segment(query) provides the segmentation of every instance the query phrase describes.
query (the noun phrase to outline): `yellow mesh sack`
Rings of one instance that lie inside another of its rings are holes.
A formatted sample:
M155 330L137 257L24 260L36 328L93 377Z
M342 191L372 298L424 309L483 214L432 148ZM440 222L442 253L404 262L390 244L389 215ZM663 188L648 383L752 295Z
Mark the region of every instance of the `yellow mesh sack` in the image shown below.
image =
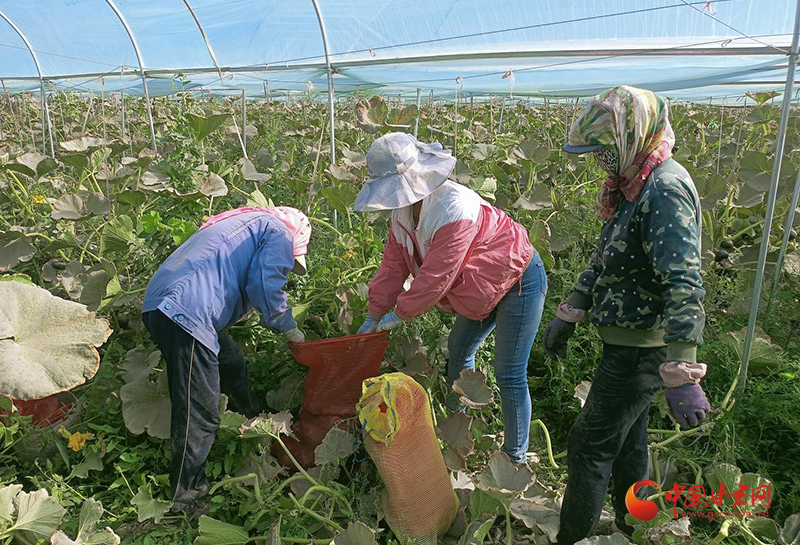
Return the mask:
M363 427L366 450L376 465L385 487L381 500L387 523L403 544L410 541L415 545L436 545L437 539L448 530L458 511L459 503L448 474L434 429L427 393L414 379L402 373L391 373L364 380L362 384L362 395L357 406L359 419Z

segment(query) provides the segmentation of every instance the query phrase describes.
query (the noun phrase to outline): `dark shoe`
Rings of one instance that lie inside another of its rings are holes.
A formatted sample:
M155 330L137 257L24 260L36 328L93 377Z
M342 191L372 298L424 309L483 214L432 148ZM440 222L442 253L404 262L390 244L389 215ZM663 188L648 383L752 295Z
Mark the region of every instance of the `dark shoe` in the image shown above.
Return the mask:
M210 502L205 499L201 499L196 501L195 501L185 507L183 510L184 513L191 522L198 519L202 516L207 514L211 506Z
M629 538L634 534L635 528L629 525L623 520L616 519L612 524L612 530L622 534Z

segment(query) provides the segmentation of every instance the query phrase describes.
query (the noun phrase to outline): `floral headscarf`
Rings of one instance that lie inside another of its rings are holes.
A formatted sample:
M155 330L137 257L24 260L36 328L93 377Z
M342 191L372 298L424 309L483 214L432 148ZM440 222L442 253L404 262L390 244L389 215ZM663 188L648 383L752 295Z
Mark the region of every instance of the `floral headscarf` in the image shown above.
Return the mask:
M668 119L668 109L664 100L650 91L627 86L618 86L592 98L572 126L568 141L574 146L601 145L617 154L616 172L609 172L597 198L597 213L604 222L615 217L621 196L632 202L637 201L649 175L658 165L670 158L675 139L673 131Z
M204 223L200 226L199 230L206 228L217 222L236 215L253 212L262 212L274 216L286 225L293 238L293 253L295 257L306 255L311 233L311 225L306 215L294 208L281 206L269 208L257 207L243 207L226 211L211 217Z

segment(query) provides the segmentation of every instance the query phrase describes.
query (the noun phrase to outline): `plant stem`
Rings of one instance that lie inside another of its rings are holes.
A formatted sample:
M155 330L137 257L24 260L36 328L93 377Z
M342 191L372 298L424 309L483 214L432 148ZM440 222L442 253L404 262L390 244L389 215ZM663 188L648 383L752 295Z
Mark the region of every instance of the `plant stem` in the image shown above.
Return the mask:
M246 474L248 475L227 478L213 485L209 491L209 495L210 495L223 486L245 481L251 479L254 481L254 494L259 505L263 505L259 481L257 474L253 473Z
M722 523L718 533L713 540L709 542L709 545L717 545L721 543L724 539L728 537L729 529L731 522L730 520L724 520Z
M506 545L512 545L512 539L513 533L511 525L510 512L509 508L504 505L505 512L506 526Z
M343 236L343 233L334 227L334 226L327 222L321 219L314 217L309 216L308 219L311 221L322 225L325 226L334 232L339 236Z
M542 429L544 433L546 442L547 448L548 459L553 469L559 469L558 465L555 461L555 459L553 455L552 446L550 435L548 429L544 423L541 419L536 419L531 422L531 424L538 424Z
M293 494L289 493L289 497L298 509L320 522L328 525L332 528L338 532L343 531L343 528L335 522L307 508L300 504Z

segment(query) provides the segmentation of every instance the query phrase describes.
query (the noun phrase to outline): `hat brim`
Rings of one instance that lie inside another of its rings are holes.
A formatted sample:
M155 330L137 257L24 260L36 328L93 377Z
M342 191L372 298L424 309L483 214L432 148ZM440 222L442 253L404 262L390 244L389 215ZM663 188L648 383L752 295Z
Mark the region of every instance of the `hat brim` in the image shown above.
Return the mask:
M568 143L563 145L563 150L568 153L577 154L583 154L588 153L599 150L604 146L600 145L593 145L575 146Z
M298 256L294 256L295 262L294 266L291 270L294 274L303 275L307 274L307 267L306 260L304 255L300 255Z
M356 198L353 207L354 211L365 212L399 209L422 200L447 181L456 164L456 158L449 156L445 157L421 153L418 162L409 169L406 174L393 174L378 178L368 178ZM374 194L391 195L392 200L376 199ZM407 176L413 176L417 179L416 183L407 183Z

